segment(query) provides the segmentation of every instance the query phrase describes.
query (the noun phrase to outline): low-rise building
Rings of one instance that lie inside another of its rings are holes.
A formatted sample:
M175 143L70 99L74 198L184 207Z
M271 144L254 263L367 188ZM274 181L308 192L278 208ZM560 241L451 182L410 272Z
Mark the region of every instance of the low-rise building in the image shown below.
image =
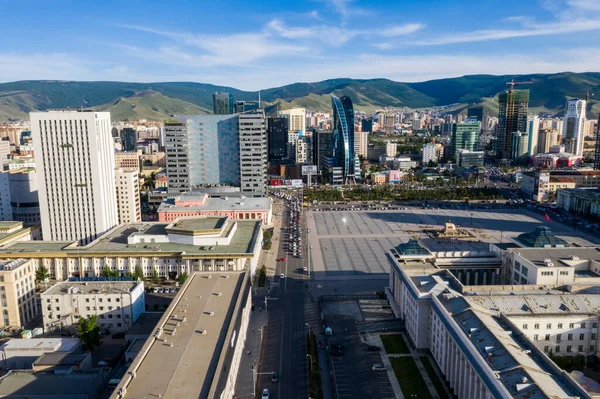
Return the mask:
M239 369L247 333L252 301L248 274L244 272L197 272L190 275L158 323L152 334L140 348L137 340L128 350L135 357L110 399L155 397L172 398L232 398L238 373L248 371Z
M145 310L144 285L142 281L69 281L56 284L40 295L43 318L44 331L62 330L75 330L80 318L87 318L93 315L97 316L99 324L102 330L110 333L127 331Z
M91 353L89 352L51 352L42 354L40 357L33 362L33 372L55 371L57 370L71 372L77 372L93 368Z
M560 189L571 188L577 187L577 182L572 177L558 176L546 171L537 171L535 172L523 172L521 180L521 191L529 198L535 201L543 201L548 199Z
M57 370L45 372L36 372L28 370L20 370L12 372L0 380L0 397L8 398L63 399L100 399L103 392L104 392L106 372L104 370L94 369L78 372L57 372Z
M115 160L115 168L131 169L140 170L140 158L142 154L141 149L136 151L131 151L115 152L114 156Z
M0 303L2 311L2 323L3 328L10 327L22 328L26 326L40 314L35 293L35 276L36 268L34 263L29 259L15 259L13 260L0 260Z
M136 267L141 268L145 277L151 277L155 272L160 277L173 279L182 273L191 273L195 271L247 271L253 275L256 269L262 243L262 220L233 220L227 217L192 217L178 219L172 222L147 222L123 224L118 226L86 245L78 245L78 242L61 241L28 241L2 245L2 235L0 230L0 259L32 259L36 268L43 265L48 269L51 278L64 281L70 277L100 277L103 269L107 267L123 276L127 273L134 273Z
M471 151L463 149L457 151L457 167L484 167L484 161L485 155L484 151Z
M600 189L559 189L557 193L557 206L567 211L587 217L598 219L600 219Z
M165 200L161 205L158 210L159 221L164 222L172 221L179 217L200 216L225 216L235 219L260 219L266 225L271 224L272 212L272 201L268 198L231 198L226 197L222 198L212 198L206 193L202 194L182 194L177 197Z
M46 353L63 352L70 353L79 351L81 348L81 343L79 339L75 338L30 338L28 339L11 339L5 343L0 348L0 354L2 358L0 360L1 367L7 370L11 370L32 369L34 363L38 358Z

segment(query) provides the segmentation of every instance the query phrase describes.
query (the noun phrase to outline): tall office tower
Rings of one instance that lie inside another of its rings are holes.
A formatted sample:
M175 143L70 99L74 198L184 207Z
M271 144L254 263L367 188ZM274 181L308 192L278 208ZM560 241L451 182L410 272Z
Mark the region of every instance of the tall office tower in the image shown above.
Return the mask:
M306 132L306 110L303 108L296 108L292 109L286 110L281 111L281 115L289 119L289 131L298 133L301 132L300 135Z
M336 160L336 166L341 168L343 184L355 183L355 163L354 140L354 112L352 102L350 98L346 96L340 98L332 96L333 119L332 142L333 154Z
M137 169L126 169L120 168L115 170L116 198L119 224L126 223L133 223L141 221L140 199L139 186L139 175Z
M265 115L261 112L252 114L241 114L238 116L239 120L239 162L241 194L247 197L266 197L267 149L266 126Z
M359 132L355 132L355 153L357 156L361 156L366 159L368 155L368 131L363 131Z
M483 107L472 107L467 109L467 118L477 120L478 122L482 122L483 120Z
M468 118L466 121L459 123L455 123L452 125L451 148L451 157L456 160L458 159L458 151L464 149L464 150L475 151L478 139L479 129L479 122Z
M296 155L295 157L296 163L309 163L312 161L311 152L311 138L305 134L297 138L295 149L296 151Z
M438 144L430 143L428 144L424 144L423 147L422 163L424 167L425 166L430 162L437 163L439 159L440 149L440 145Z
M361 120L361 130L364 132L372 133L373 131L373 119L371 118L367 118L369 119L365 119Z
M51 241L77 241L81 244L87 244L118 224L115 190L114 157L110 112L75 111L30 112L31 127L34 145L43 239Z
M529 155L534 155L538 153L539 127L540 121L538 116L530 116L527 120L528 147L528 151L527 151Z
M393 115L387 115L385 121L386 121L385 126L385 134L388 135L393 135L395 131L394 119Z
M137 131L132 127L127 127L122 129L121 134L122 150L127 152L132 151L136 151L137 147Z
M581 156L583 155L584 141L584 132L586 120L586 100L573 99L566 102L566 111L563 123L562 137L562 141L565 146L566 152Z
M320 174L331 164L333 164L333 150L332 145L333 137L333 133L329 131L319 131L316 133L317 137L315 140L316 146L315 144L316 156L315 162L318 166L318 170Z
M165 124L165 131L168 186L170 193L179 193L191 191L192 187L210 184L240 185L239 136L238 115L193 115L191 116L178 116L168 119Z
M598 123L596 124L595 147L594 166L594 170L600 170L600 116L599 114Z
M549 128L540 129L538 135L538 153L548 153L552 146L556 145L558 133L556 130L548 127Z
M498 130L496 144L496 156L500 159L511 159L511 136L513 132L526 132L528 104L529 98L529 90L513 90L500 94L499 99L499 103Z
M224 115L233 114L235 109L233 94L222 92L213 92L213 113L216 115Z
M281 161L287 157L288 138L289 122L288 118L280 117L269 117L267 120L267 130L268 152L268 161L270 162Z
M7 221L20 221L28 225L40 224L40 211L37 185L36 172L34 168L22 168L0 172L0 220Z
M4 165L8 164L9 157L11 152L10 147L10 142L8 138L3 138L1 139L0 140L0 170L4 170Z
M248 112L256 110L260 108L259 102L257 101L236 101L235 104L235 113L241 113Z

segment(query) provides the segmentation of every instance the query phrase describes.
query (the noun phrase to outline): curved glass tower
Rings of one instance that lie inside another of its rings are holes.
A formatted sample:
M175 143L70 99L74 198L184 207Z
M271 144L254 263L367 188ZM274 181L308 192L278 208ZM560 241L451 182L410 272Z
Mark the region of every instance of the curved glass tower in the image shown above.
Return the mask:
M333 121L333 129L332 146L336 162L336 166L342 168L343 178L345 184L350 180L354 181L355 169L354 127L354 114L352 102L350 98L346 96L339 98L332 95Z

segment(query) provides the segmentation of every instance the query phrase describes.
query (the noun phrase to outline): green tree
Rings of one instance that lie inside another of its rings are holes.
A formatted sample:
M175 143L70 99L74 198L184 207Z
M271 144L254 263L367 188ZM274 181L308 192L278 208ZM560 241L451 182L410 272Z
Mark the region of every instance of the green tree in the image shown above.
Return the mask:
M188 277L188 273L185 272L178 275L177 280L182 286Z
M98 319L96 315L93 315L87 318L80 318L77 327L79 337L89 351L93 351L100 343L100 327L98 324Z
M154 269L153 267L152 274L151 278L154 283L158 283L159 278L158 273L155 267Z
M134 270L134 272L132 276L133 280L143 279L143 271L141 267L142 266L137 265Z
M114 278L119 277L119 273L118 270L113 270L108 267L109 266L104 266L101 273L101 277L109 278L112 277Z
M36 271L36 281L39 282L44 282L51 277L50 276L48 269L43 265L41 265Z

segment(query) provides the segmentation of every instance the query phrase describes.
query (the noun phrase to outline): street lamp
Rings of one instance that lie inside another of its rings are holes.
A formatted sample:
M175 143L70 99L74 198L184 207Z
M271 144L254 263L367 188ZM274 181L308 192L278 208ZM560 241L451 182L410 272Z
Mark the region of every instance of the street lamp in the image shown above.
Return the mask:
M308 328L310 333L311 330L310 325L309 323L305 323L305 324Z
M312 372L312 366L314 361L313 360L312 356L310 354L306 354L307 357L310 358L311 363L310 364L311 367L310 368Z

